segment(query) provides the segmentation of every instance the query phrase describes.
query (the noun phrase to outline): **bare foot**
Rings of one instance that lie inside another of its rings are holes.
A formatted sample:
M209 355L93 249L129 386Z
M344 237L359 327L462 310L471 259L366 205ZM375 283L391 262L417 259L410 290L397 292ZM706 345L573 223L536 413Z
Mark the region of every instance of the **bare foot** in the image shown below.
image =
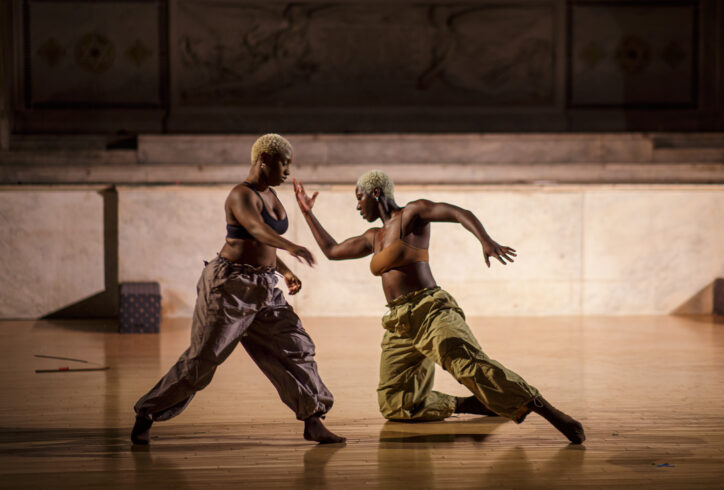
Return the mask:
M473 395L469 397L456 397L456 404L455 413L463 413L493 416L497 416L499 415L489 409Z
M148 445L150 440L150 428L153 422L153 421L147 418L140 416L136 416L136 420L133 428L131 434L131 439L133 444L142 445Z
M319 442L320 444L339 443L345 442L346 438L335 435L324 426L320 417L315 415L304 420L305 427L303 436L306 440Z
M531 410L542 416L564 435L568 438L571 443L580 444L585 441L586 437L581 423L552 406L549 402L542 397L537 397L530 405Z

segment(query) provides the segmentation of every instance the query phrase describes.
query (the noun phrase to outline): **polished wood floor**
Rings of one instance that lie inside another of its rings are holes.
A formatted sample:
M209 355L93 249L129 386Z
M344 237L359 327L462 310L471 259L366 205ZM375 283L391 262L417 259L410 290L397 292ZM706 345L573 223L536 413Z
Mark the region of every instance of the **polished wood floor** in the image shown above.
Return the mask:
M317 446L301 439L301 426L240 347L219 370L210 386L199 394L180 417L153 426L151 447L133 451L128 437L133 418L131 408L136 399L155 383L187 345L189 321L165 320L160 335L118 335L112 322L91 321L0 322L1 379L0 406L0 488L27 489L174 488L279 488L440 488L724 488L724 320L711 317L569 317L563 318L472 318L470 324L487 353L522 375L554 404L584 422L588 439L583 446L572 446L541 418L533 414L522 425L491 418L460 415L439 423L411 424L385 422L377 412L375 391L381 330L376 319L303 319L316 343L321 374L338 401L327 419L328 427L349 439L346 445ZM460 395L466 391L444 372L438 372L437 388ZM35 373L35 369L83 368L109 366L108 371ZM44 355L83 359L88 363L34 357Z

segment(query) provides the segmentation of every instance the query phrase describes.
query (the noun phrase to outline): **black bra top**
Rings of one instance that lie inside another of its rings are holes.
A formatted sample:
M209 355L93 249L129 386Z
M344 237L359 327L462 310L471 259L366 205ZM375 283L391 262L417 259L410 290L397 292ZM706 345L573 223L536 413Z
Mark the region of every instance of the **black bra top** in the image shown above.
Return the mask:
M242 184L244 184L256 193L262 201L262 209L261 214L264 222L271 227L274 231L280 235L284 234L288 228L288 216L280 220L276 220L269 214L259 193L249 183L245 182ZM238 225L226 224L227 234L227 238L246 239L255 239L242 225ZM275 196L274 191L270 189Z

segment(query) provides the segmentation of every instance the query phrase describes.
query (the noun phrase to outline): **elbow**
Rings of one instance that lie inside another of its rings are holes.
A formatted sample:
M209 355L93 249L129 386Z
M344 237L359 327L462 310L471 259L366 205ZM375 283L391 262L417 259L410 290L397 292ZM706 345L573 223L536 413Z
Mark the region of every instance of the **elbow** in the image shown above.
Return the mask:
M470 224L475 222L476 218L474 214L470 210L462 209L454 216L454 220L460 224L466 227Z

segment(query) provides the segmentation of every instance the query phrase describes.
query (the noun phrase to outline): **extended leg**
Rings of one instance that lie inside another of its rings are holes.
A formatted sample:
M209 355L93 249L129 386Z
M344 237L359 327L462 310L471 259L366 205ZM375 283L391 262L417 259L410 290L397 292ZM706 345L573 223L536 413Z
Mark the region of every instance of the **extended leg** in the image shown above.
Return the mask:
M519 423L523 421L530 410L540 414L573 443L579 444L586 440L582 425L570 416L558 410L540 396L538 390L528 384L519 376L484 354L461 315L453 308L438 313L425 331L420 333L416 340L422 348L429 347L425 352L430 358L435 359L461 383L468 387L484 406Z
M167 420L181 413L191 400L196 392L206 387L211 380L218 365L224 361L236 346L242 334L251 322L258 307L253 304L245 304L236 298L253 298L259 288L240 277L232 277L227 274L228 270L221 268L218 262L213 262L205 268L197 287L198 295L192 323L191 344L167 373L148 393L139 399L134 408L137 415L135 424L131 434L133 442L139 444L148 444L148 434L152 421L160 421ZM236 296L233 302L224 299L231 293ZM228 287L222 292L221 284Z
M446 370L452 374L455 379L468 388L484 407L500 415L520 422L531 410L528 405L539 394L538 390L526 383L521 377L498 362L489 358L481 349L461 314L456 308L442 308L431 315L426 328L421 328L415 337L415 345L430 359L440 364Z

